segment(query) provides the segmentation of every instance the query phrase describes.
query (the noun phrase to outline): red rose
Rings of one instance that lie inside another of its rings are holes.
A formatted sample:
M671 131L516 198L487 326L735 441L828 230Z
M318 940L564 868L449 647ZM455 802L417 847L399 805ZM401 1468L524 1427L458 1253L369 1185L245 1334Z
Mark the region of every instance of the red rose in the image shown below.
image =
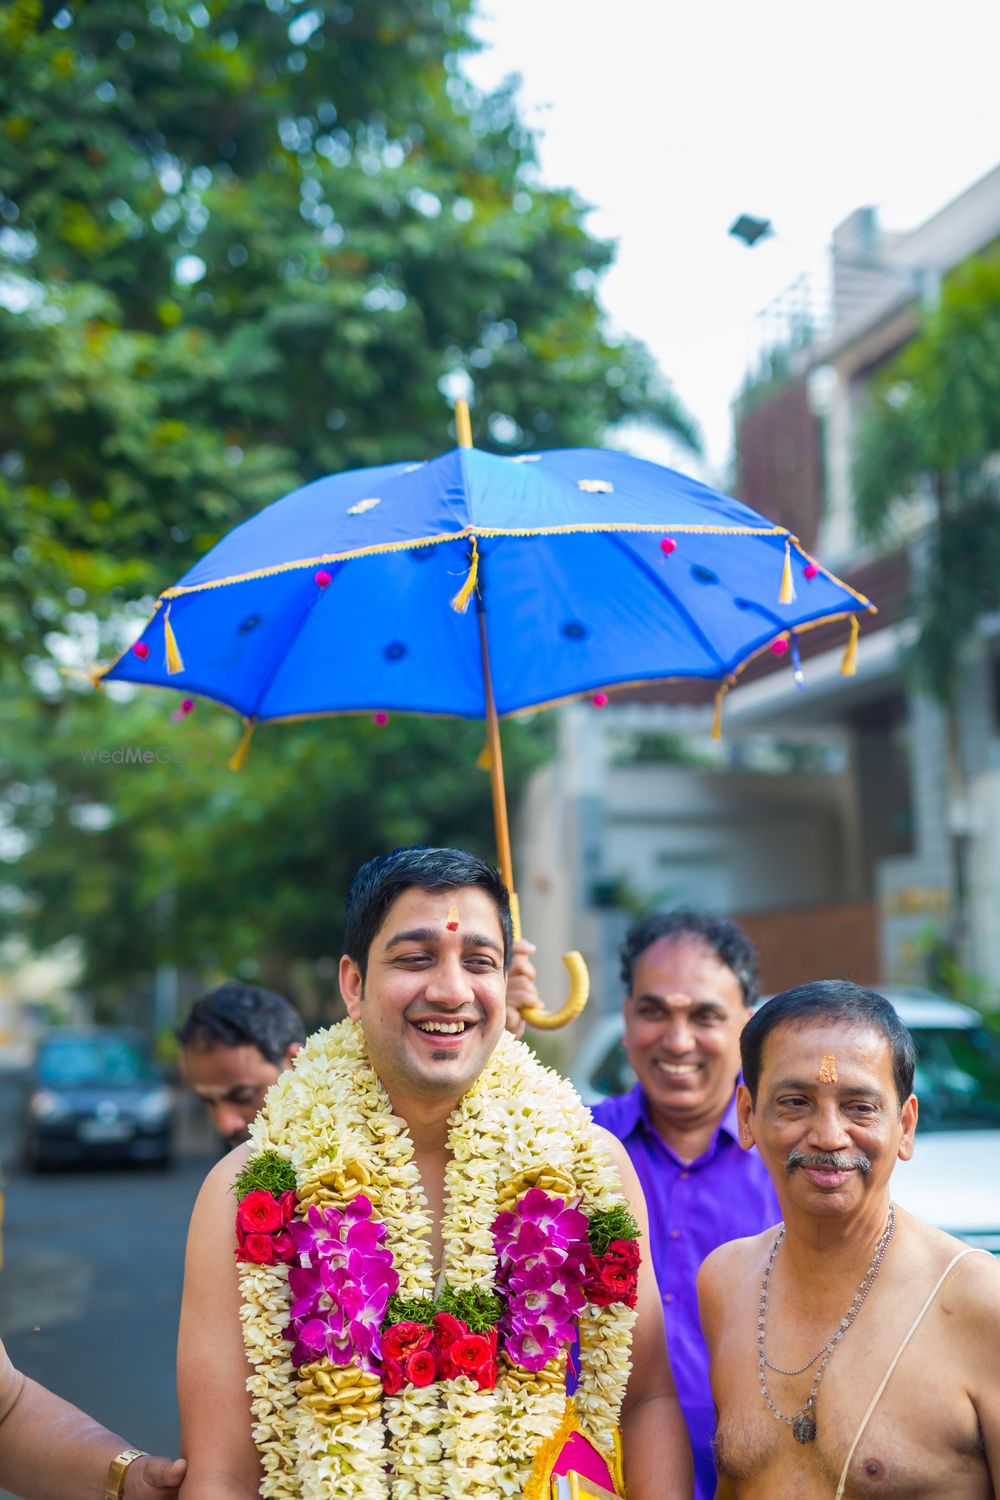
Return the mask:
M405 1360L407 1356L430 1348L433 1337L432 1329L422 1323L403 1321L391 1325L382 1336L383 1357L393 1360Z
M635 1241L614 1240L602 1257L588 1255L585 1265L584 1292L590 1302L606 1307L620 1301L633 1309L636 1305L638 1273L641 1255Z
M629 1293L634 1294L640 1257L634 1241L617 1240L612 1242L602 1259L600 1276L604 1285L613 1290L617 1291L623 1300L627 1300Z
M295 1243L293 1238L287 1229L281 1229L271 1237L271 1242L274 1253L277 1260L286 1264L293 1264L297 1259L297 1253Z
M288 1220L282 1219L282 1211L278 1202L270 1192L263 1190L255 1190L246 1195L240 1203L237 1212L237 1225L247 1233L270 1233L279 1229Z
M280 1195L277 1201L281 1216L281 1225L287 1225L295 1215L298 1203L297 1194L292 1190L288 1190Z
M258 1264L274 1264L276 1260L274 1242L271 1235L251 1232L244 1235L237 1252L237 1258L243 1261Z
M459 1374L465 1374L476 1380L488 1370L494 1359L488 1339L476 1334L466 1333L458 1338L449 1348L448 1353Z
M384 1393L388 1395L398 1394L405 1382L404 1370L401 1364L396 1360L390 1359L383 1362L381 1374L382 1384Z
M618 1239L611 1242L605 1257L613 1255L632 1271L638 1271L641 1261L641 1254L638 1244L635 1240Z
M441 1351L447 1350L459 1337L468 1334L469 1330L463 1321L446 1312L440 1312L434 1316L434 1335L437 1346Z
M602 1279L603 1260L591 1254L587 1256L584 1268L583 1292L589 1301L601 1306L608 1306L619 1300L617 1292L608 1287Z
M408 1356L403 1363L403 1369L408 1380L415 1386L428 1386L435 1380L436 1372L435 1356L428 1349L416 1351Z
M438 1381L454 1379L461 1373L451 1357L450 1348L437 1353L435 1361L435 1377Z

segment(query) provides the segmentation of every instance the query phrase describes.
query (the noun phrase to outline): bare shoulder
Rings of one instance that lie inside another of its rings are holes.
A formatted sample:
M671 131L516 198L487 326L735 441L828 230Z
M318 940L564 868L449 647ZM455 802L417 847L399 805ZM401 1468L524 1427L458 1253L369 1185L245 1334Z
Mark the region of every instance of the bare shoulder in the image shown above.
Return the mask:
M714 1354L716 1346L716 1337L721 1327L726 1308L731 1307L734 1299L743 1299L748 1285L756 1285L768 1252L774 1241L774 1230L768 1230L762 1234L729 1241L713 1250L702 1263L697 1273L696 1284L700 1319L706 1343Z
M700 1267L697 1280L699 1295L724 1295L728 1289L744 1285L748 1277L758 1274L774 1242L775 1232L773 1228L756 1235L731 1240L711 1251Z
M592 1129L596 1141L610 1156L615 1165L621 1170L631 1173L634 1171L623 1143L611 1132L604 1127L594 1123Z
M971 1365L982 1370L981 1355L995 1373L1000 1365L1000 1263L991 1253L979 1250L901 1210L897 1210L898 1219L906 1233L907 1252L902 1262L908 1283L919 1290L920 1300L932 1294L936 1313L947 1324L949 1345L969 1350Z
M622 1190L633 1212L643 1219L645 1218L645 1201L641 1185L634 1167L622 1142L604 1127L594 1124L592 1127L596 1143L606 1152L611 1162L618 1171L621 1181Z
M253 1146L248 1143L236 1148L218 1161L208 1173L199 1191L192 1217L192 1227L217 1220L225 1209L227 1220L235 1213L235 1202L231 1194L236 1179L253 1153Z
M953 1310L969 1319L972 1324L978 1328L988 1323L993 1337L997 1336L1000 1319L1000 1263L994 1255L963 1244L947 1235L952 1251L948 1258L948 1265L954 1257L962 1256L949 1270L941 1290L942 1305L946 1311Z
M912 1248L908 1260L913 1271L913 1260L919 1261L935 1279L939 1276L945 1277L939 1293L942 1305L973 1309L980 1305L989 1305L1000 1296L1000 1260L990 1253L978 1250L959 1239L897 1208L897 1221L904 1230Z

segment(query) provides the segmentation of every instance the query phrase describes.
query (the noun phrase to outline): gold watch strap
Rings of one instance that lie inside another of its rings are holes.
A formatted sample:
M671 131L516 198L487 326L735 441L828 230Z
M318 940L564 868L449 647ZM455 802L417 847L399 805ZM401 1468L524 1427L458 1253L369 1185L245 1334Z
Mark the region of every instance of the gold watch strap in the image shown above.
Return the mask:
M105 1483L104 1500L121 1500L126 1472L133 1461L142 1456L146 1456L145 1451L135 1448L129 1448L118 1454L110 1463Z

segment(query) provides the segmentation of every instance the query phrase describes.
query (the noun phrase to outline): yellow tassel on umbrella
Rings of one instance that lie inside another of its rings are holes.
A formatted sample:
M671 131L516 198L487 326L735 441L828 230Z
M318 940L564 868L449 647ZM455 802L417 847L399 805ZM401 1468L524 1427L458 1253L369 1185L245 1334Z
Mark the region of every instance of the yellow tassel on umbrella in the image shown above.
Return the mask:
M172 675L184 672L184 664L170 620L170 607L168 604L164 617L164 638L167 673Z
M469 569L464 583L461 589L450 601L452 609L456 612L462 614L466 612L478 579L479 557L476 537L474 535L471 539L471 555Z
M725 695L728 689L728 685L723 683L718 689L715 695L713 721L711 735L713 741L721 741L722 731L722 708Z
M857 660L857 649L860 629L858 615L852 615L850 622L850 632L841 667L841 675L852 676L856 674Z
M245 721L243 734L236 749L228 762L230 770L236 772L240 770L245 762L255 726L255 720L249 719Z
M790 538L786 537L785 546L784 563L778 600L780 604L786 605L795 601L796 597L793 580L791 561L791 547Z
M488 741L486 741L478 755L475 764L478 769L485 772L490 772L492 765L492 760Z

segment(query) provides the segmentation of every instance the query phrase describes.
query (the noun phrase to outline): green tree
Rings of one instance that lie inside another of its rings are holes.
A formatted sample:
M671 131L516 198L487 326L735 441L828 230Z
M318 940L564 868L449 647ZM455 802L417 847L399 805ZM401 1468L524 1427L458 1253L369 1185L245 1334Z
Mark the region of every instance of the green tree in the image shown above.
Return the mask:
M917 538L911 605L919 629L909 662L914 679L935 697L946 713L947 794L961 806L967 792L956 692L960 652L984 615L1000 607L1000 509L996 461L1000 445L1000 252L966 261L946 278L938 306L925 313L919 334L885 367L875 382L860 433L855 472L855 511L862 534L883 541L899 528ZM949 936L938 949L942 979L946 952L952 975L965 973L968 944L968 842L958 834L952 840L952 906Z
M484 98L465 82L457 64L469 43L467 0L386 0L378 5L284 0L90 0L62 5L16 0L0 11L0 436L4 565L1 626L17 646L40 596L64 610L66 591L104 617L139 591L156 592L231 526L288 488L334 470L427 455L448 445L439 382L459 368L474 376L476 436L503 447L590 443L619 417L647 417L694 441L692 427L640 344L608 338L595 290L611 248L587 235L573 195L538 187L533 145L509 89Z
M57 675L58 661L106 657L158 593L231 527L286 490L328 471L435 453L448 444L441 387L460 370L473 377L476 440L503 449L592 443L622 417L649 419L695 443L694 429L641 344L609 336L596 294L611 248L588 235L574 195L540 186L533 147L510 88L484 97L462 77L461 56L471 48L469 0L202 0L12 0L0 9L0 729L0 849L10 877L0 892L0 932L21 926L39 947L77 935L91 992L112 1001L162 961L222 971L254 956L271 977L310 974L338 948L337 917L349 869L372 850L418 839L492 849L486 780L472 769L481 730L401 719L379 729L362 719L259 732L247 768L235 778L223 768L235 738L232 720L205 707L177 726L163 694L112 703ZM210 764L120 766L97 758L125 744L210 753ZM505 730L511 796L546 747L538 725Z
M348 880L359 862L377 852L412 842L463 846L494 857L488 778L473 764L484 739L482 725L392 716L384 726L362 716L291 726L261 726L243 770L235 776L225 766L233 746L233 719L204 705L180 723L171 722L172 701L157 693L113 705L97 695L73 694L44 708L28 734L15 729L8 744L7 833L22 844L14 869L19 898L5 918L41 950L55 945L71 931L83 948L86 986L108 1006L120 999L158 963L170 963L195 975L239 970L317 1003L336 992L332 960L340 954L340 916ZM504 730L506 770L514 795L548 750L541 725L513 724Z
M938 307L926 313L920 333L878 374L860 432L855 475L855 511L862 534L880 542L916 516L928 515L912 600L920 630L912 658L920 679L944 705L951 705L958 654L984 614L1000 607L1000 515L996 461L1000 445L1000 252L966 262L946 279Z

